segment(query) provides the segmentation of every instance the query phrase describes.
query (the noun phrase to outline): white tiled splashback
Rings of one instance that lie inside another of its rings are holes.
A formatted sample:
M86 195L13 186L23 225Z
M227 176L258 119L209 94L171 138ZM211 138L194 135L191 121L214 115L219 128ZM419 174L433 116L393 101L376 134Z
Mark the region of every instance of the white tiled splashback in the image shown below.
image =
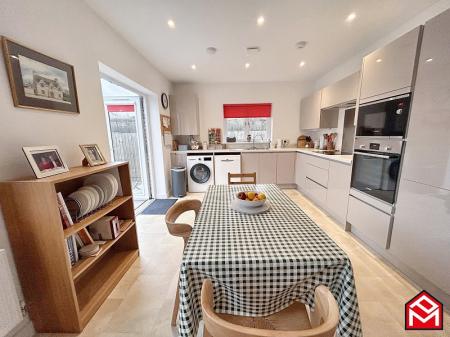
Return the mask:
M14 284L5 249L1 249L0 252L0 337L4 337L15 327L23 320L19 301Z

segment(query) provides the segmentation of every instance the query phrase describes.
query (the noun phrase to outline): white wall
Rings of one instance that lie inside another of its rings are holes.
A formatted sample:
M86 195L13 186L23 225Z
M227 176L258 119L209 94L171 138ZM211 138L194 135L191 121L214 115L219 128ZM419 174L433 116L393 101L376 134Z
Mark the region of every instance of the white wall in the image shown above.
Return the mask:
M1 0L0 11L0 33L24 45L60 60L64 61L74 66L81 114L77 115L16 108L13 105L5 67L0 64L0 151L2 158L0 162L0 180L12 179L33 174L22 152L22 147L27 146L55 144L59 146L64 158L70 166L80 165L82 156L77 144L88 143L97 143L107 153L108 141L99 75L99 60L159 96L161 92L171 92L171 83L145 59L105 23L91 11L84 1L76 0ZM12 265L11 252L3 219L0 213L0 248L6 248Z
M289 139L291 144L296 144L296 140L299 135L299 122L300 100L304 93L311 90L311 85L307 83L279 82L272 82L268 83L261 83L193 84L174 84L174 94L178 94L184 92L194 93L198 95L199 101L200 137L202 141L207 141L207 136L208 128L217 127L223 129L224 125L223 120L223 104L240 103L272 103L273 135L273 139L281 138L285 138Z

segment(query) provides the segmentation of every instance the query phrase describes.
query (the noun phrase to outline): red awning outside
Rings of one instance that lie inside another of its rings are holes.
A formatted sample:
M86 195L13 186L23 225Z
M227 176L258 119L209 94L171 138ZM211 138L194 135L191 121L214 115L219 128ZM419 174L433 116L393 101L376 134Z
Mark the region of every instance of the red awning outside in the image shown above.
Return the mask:
M116 104L108 104L107 107L108 112L133 112L135 111L135 107L134 104L120 104L114 105Z
M224 104L223 106L224 114L224 118L252 118L271 117L271 109L272 103L258 103L256 104Z

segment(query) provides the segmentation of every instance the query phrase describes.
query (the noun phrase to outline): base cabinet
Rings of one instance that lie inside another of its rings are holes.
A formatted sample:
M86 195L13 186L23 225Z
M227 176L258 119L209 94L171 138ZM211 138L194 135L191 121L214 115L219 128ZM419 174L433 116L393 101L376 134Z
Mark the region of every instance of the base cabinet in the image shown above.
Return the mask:
M276 162L277 164L277 184L285 185L290 184L295 184L295 176L296 152L289 152L287 153L278 153Z
M298 189L304 190L306 185L306 157L307 155L301 153L297 153L296 155L295 170L295 182L297 186Z
M406 180L402 180L400 184L395 217L393 226L390 253L398 259L448 294L450 294L450 270L448 266L450 259L450 191Z
M327 196L327 188L319 184L307 177L306 176L305 190L307 193L319 206L324 207L326 206Z
M257 182L261 184L277 184L277 153L259 153L259 161L257 177Z
M375 244L380 249L389 248L390 235L391 229L391 216L350 195L349 200L347 219L347 222L351 224L351 230L353 233L371 246Z
M351 174L352 166L330 161L329 175L328 178L327 201L327 209L340 223L345 224L347 215L348 200L351 180Z
M241 155L241 172L246 173L256 172L256 179L258 184L270 184L291 185L295 184L295 176L296 154L295 152L278 153L274 152L243 152Z

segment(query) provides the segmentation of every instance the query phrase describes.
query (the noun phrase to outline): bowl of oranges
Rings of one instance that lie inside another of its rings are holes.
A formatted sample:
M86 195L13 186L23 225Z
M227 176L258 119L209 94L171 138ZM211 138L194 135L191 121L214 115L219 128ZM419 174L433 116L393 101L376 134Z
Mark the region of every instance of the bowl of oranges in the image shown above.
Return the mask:
M237 203L241 206L248 207L259 207L264 205L266 201L266 196L264 193L255 191L243 191L237 193L236 196Z

